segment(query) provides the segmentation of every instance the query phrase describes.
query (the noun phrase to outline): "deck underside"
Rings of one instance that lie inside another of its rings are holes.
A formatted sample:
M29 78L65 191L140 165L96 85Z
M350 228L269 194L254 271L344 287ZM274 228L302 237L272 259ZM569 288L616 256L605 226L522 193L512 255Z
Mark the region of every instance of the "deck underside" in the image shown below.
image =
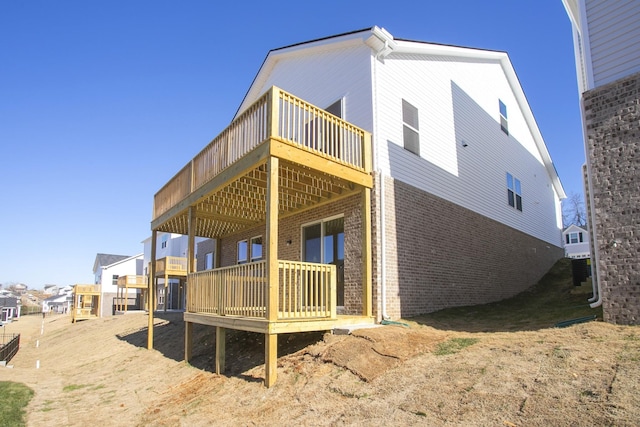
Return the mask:
M265 319L261 319L230 316L222 316L207 314L200 314L184 312L184 321L194 323L224 328L269 334L276 334L330 330L342 327L358 324L368 324L375 325L374 317L347 315L340 315L333 319L305 319L270 322Z

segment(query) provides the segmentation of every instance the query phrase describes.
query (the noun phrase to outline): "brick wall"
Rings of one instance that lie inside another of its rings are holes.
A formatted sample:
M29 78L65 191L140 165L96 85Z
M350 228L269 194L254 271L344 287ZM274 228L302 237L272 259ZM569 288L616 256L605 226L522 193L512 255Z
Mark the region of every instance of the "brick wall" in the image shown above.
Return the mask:
M449 307L480 304L499 300L515 295L536 283L563 254L563 249L552 245L399 181L385 176L385 238L387 314L390 318L408 317ZM373 274L376 279L375 295L380 295L381 273L376 269ZM378 249L373 256L380 258ZM380 239L377 232L374 239Z
M590 165L591 193L595 209L591 214L598 247L598 268L605 321L618 324L640 324L640 87L640 72L587 92L583 96L583 101L588 159Z
M207 239L202 241L197 244L197 250L196 271L200 271L205 270L206 254L209 253L214 253L215 251L216 242L215 239ZM214 265L215 263L215 253L214 255Z

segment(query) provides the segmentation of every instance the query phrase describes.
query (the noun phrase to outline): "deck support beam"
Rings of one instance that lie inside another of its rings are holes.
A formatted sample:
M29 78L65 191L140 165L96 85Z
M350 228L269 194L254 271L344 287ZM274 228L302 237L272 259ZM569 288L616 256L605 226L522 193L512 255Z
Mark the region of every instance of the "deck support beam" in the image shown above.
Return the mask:
M225 353L226 349L226 329L223 327L216 327L216 338L215 361L215 372L218 374L223 374L225 370L226 366L225 365L226 357Z
M185 351L184 358L186 363L190 362L192 355L192 347L193 339L192 341L193 323L191 322L185 321Z
M277 334L265 334L265 386L270 387L275 384L277 377Z
M157 230L152 230L151 247L151 260L148 275L149 279L149 294L148 327L148 341L147 345L148 349L153 349L153 330L154 320L153 316L155 305L155 280L156 258L156 252Z
M266 242L267 246L266 255L266 266L267 272L266 276L268 289L267 293L268 297L267 306L267 318L268 322L276 322L278 317L279 272L278 267L278 189L279 181L278 177L279 163L279 158L271 156L267 161L267 178L266 209L267 213L266 224ZM275 383L277 376L277 335L269 333L265 335L265 385L269 387Z
M187 277L196 270L195 259L195 226L196 224L195 209L192 205L189 209L188 226L187 262ZM192 354L192 348L193 344L192 339L192 331L193 323L185 321L185 349L184 356L187 363L190 361ZM182 279L179 279L178 293L179 305L180 307L186 291L187 281L184 282L184 286L182 286ZM167 305L167 299L165 295L165 312ZM183 292L179 292L181 288Z

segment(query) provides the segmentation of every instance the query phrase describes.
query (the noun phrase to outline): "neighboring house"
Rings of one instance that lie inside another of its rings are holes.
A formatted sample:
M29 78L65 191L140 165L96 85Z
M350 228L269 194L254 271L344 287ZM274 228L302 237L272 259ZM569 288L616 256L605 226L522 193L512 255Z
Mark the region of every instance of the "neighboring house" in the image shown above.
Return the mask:
M128 256L98 253L96 257L93 270L95 279L95 284L101 286L100 305L99 317L111 315L114 313L115 305L115 300L118 295L118 280L121 276L136 275L143 275L143 254Z
M16 284L12 286L16 294L21 295L22 295L26 292L28 288L26 285L22 284Z
M57 289L57 294L47 298L43 302L43 312L52 312L61 314L65 314L70 312L72 304L73 298L73 287L69 286Z
M603 305L604 321L620 324L639 324L640 318L640 266L638 257L640 242L636 231L640 228L638 209L640 205L640 179L637 174L640 169L640 88L640 2L623 0L562 0L572 25L578 85L584 130L586 161L584 170L588 228L591 233L591 252L593 256L594 290L593 307Z
M0 296L0 322L9 322L20 317L20 299L16 297L8 296Z
M156 260L158 260L155 273L157 288L155 306L157 309L168 310L184 310L186 302L187 249L188 243L188 236L172 233L159 233L156 239ZM151 259L151 246L152 238L149 237L143 241L144 251L144 274L149 275L149 266Z
M266 333L266 385L274 383L278 333L331 329L337 326L413 316L453 306L480 304L510 297L536 283L563 254L560 200L566 196L507 53L397 39L378 27L270 50L242 103L233 122L154 196L152 233L168 232L216 239L215 269L190 273L187 297L185 358L190 358L190 334L192 322L218 326L217 345L224 346L224 328L242 329ZM216 352L216 366L223 370L224 351ZM186 257L192 259L195 245L188 245Z
M563 244L565 251L565 257L575 259L581 259L590 258L590 246L589 235L587 230L574 224L572 224L563 231Z
M48 295L57 295L59 291L59 289L57 285L56 285L49 284L44 286L43 294Z

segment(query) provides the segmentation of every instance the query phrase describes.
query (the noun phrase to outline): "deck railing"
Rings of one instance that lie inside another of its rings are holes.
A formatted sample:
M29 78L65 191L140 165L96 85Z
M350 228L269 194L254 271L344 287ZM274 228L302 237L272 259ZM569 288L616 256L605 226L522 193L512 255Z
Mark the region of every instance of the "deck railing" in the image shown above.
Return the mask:
M266 278L266 261L252 263L204 271L190 274L188 278L187 307L188 312L226 316L237 316L255 318L267 318L268 285ZM312 318L336 318L336 268L332 265L287 261L279 261L278 310L278 320L286 320Z
M366 168L368 164L365 154L371 152L365 148L365 131L276 87L272 87L228 126L156 193L154 200L153 220L157 218L259 145L271 138L290 144L359 171L369 172Z
M75 285L73 291L76 294L100 294L101 292L101 285Z
M174 257L170 256L156 260L156 270L157 274L167 272L171 272L175 273L178 272L182 273L186 273L187 269L187 258L183 257Z
M117 282L118 287L144 288L147 288L148 286L147 276L141 275L127 275L118 277Z

